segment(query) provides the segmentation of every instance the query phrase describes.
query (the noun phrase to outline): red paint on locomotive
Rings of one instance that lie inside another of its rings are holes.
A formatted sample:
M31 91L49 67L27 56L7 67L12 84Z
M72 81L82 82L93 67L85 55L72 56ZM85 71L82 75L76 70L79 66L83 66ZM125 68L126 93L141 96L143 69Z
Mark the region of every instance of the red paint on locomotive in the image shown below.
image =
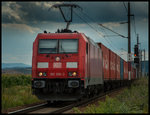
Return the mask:
M33 89L38 90L39 87L41 88L41 92L37 94L41 99L50 100L54 99L56 100L60 100L64 98L62 97L64 96L57 98L58 94L56 94L56 97L50 98L52 93L47 94L50 95L45 97L44 96L44 91L55 92L55 89L54 87L60 86L57 88L61 90L56 93L60 93L66 92L66 89L71 92L75 89L77 89L78 95L79 96L85 92L90 86L95 85L102 85L103 83L102 68L103 70L102 63L102 54L101 50L98 46L98 45L81 33L46 33L42 34L38 34L33 44L32 70L32 76L33 82L32 80ZM42 83L44 84L40 87L36 86L41 79L41 85ZM72 97L70 96L69 98L65 95L64 99L67 100ZM76 87L73 87L73 83L72 85L73 80L75 81L74 86L76 83ZM61 89L61 85L66 88L62 89ZM71 48L73 47L77 47L75 49ZM47 81L49 80L56 80L54 81ZM70 50L70 52L65 52L69 50ZM70 40L74 42L72 42L68 41ZM65 80L64 82L61 80ZM73 52L71 52L72 49ZM76 50L75 52L73 51ZM53 86L51 85L54 84ZM63 94L66 95L65 93Z

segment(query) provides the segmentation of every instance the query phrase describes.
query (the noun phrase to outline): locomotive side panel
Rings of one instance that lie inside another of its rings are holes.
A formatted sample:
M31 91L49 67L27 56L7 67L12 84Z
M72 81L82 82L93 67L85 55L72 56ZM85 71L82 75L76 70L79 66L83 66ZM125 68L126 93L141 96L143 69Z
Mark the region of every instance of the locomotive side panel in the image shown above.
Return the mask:
M89 74L90 77L90 81L91 79L91 78L94 73L94 68L92 68L94 65L95 52L93 44L90 43L90 49L89 47L90 51L90 58L89 56L90 60L90 66L89 64L90 68L90 76Z
M81 79L84 80L85 78L85 76L87 73L86 69L87 63L86 57L87 58L86 52L85 48L86 50L86 43L87 39L81 35L80 37L79 35L79 61L78 59L79 63L79 71Z
M33 47L32 58L32 78L35 78L36 77L36 73L37 67L36 66L36 62L37 58L36 60L37 54L37 37L36 39L33 43Z
M102 74L103 72L102 68L103 70L102 65L102 53L101 49L96 45L98 44L96 44L91 40L89 40L89 48L88 57L87 55L88 59L89 65L88 63L89 68L88 77L89 75L88 82L87 84L90 85L103 84L103 78Z

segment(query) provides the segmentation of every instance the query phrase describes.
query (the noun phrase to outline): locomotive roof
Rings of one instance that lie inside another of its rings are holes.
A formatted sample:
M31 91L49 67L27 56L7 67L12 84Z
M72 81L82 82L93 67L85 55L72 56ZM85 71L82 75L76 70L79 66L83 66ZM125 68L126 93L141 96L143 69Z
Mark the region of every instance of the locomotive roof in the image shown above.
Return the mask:
M57 36L55 35L59 36L60 34L60 36L65 35L72 35L70 36L75 35L84 34L82 33L39 33L38 36Z

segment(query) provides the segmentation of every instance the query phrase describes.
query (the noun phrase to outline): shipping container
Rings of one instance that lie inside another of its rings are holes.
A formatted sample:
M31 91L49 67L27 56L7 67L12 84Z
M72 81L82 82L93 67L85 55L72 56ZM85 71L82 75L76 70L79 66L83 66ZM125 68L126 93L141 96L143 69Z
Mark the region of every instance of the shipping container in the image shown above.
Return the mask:
M109 49L102 44L103 43L98 43L99 47L101 47L103 55L103 72L104 80L109 80Z
M132 74L131 75L131 80L136 79L136 71L135 67L131 67Z
M109 53L110 59L109 57L110 69L110 75L109 79L111 80L115 80L116 78L116 54L110 50Z
M125 60L124 63L124 80L128 80L128 64Z
M121 57L120 59L120 79L123 80L124 76L124 61Z
M120 80L120 58L117 54L116 57L117 55L116 62L116 79L119 80Z

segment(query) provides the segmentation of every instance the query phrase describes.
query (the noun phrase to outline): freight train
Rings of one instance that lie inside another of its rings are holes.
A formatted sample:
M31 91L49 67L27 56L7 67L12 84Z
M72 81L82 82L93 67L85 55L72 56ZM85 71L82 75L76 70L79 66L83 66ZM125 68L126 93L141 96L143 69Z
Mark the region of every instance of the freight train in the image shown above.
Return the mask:
M94 41L88 37L83 33L73 32L68 32L61 31L54 33L39 33L36 38L33 44L32 67L32 92L40 99L45 100L49 102L54 101L69 101L81 99L83 97L90 97L104 91L124 85L129 83L136 78L136 70L133 65L131 68L131 78L128 77L128 63L116 54L101 43L94 43Z

